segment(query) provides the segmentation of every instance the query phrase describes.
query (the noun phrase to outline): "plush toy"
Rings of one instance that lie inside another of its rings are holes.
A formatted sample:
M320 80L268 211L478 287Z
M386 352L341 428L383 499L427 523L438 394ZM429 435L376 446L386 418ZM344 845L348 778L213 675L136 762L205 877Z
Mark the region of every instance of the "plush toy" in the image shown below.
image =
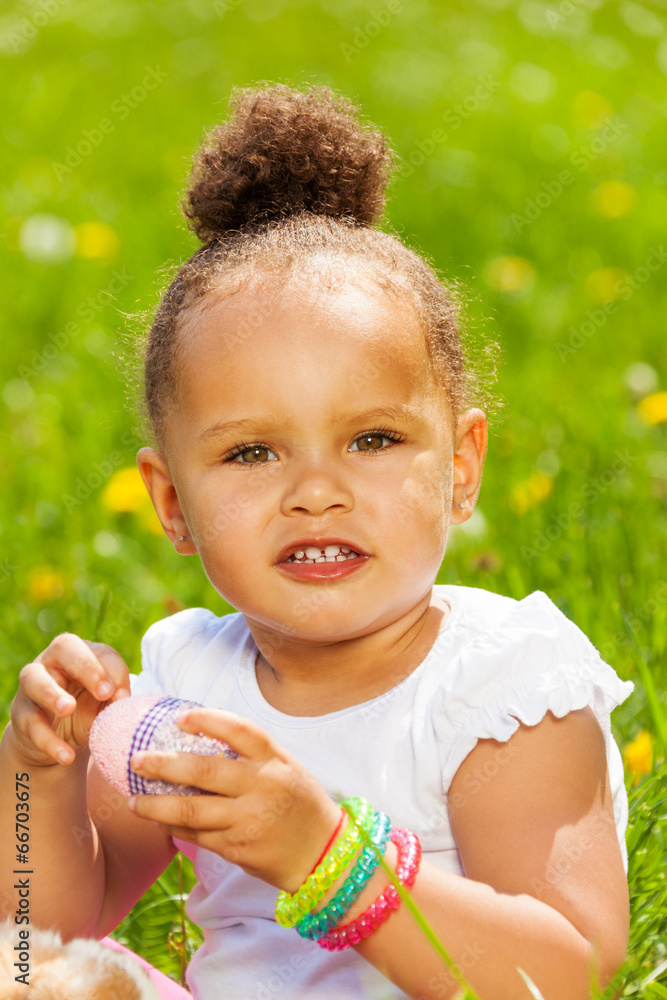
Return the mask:
M138 750L175 751L234 758L239 756L227 744L207 736L187 733L181 730L176 724L177 717L189 708L201 707L194 702L157 695L138 695L111 703L101 710L94 722L89 735L89 745L95 763L109 784L125 796L135 794L177 794L188 795L201 794L201 790L191 786L177 785L161 780L144 778L130 768L130 758Z
M94 939L73 939L64 945L58 932L39 929L31 923L28 938L19 938L19 929L10 918L0 924L0 998L6 1000L78 1000L160 1000L160 992L135 959L129 955L102 945Z

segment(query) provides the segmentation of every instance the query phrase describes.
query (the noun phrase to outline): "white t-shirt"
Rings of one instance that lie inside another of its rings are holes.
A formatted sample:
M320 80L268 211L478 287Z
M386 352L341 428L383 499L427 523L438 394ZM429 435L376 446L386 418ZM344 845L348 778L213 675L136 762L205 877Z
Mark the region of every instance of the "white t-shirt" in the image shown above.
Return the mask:
M479 738L507 741L522 723L535 726L549 710L558 718L590 704L600 724L605 743L619 843L627 872L625 837L628 812L621 756L610 730L610 711L631 695L633 683L621 681L579 629L539 590L519 601L479 589L437 584L433 592L452 608L427 656L409 676L383 695L367 702L317 717L292 717L275 710L262 696L255 675L257 648L241 612L218 617L206 609L191 608L151 625L142 641L143 670L132 682L133 693L162 693L227 710L253 720L305 765L335 800L358 794L389 815L394 826L411 828L420 837L425 859L447 871L465 875L449 823L447 793L454 774ZM352 949L333 954L274 922L277 890L209 851L177 839L176 847L193 860L198 882L188 898L187 915L204 930L205 942L190 962L186 978L196 1000L356 1000L395 1000L406 996Z

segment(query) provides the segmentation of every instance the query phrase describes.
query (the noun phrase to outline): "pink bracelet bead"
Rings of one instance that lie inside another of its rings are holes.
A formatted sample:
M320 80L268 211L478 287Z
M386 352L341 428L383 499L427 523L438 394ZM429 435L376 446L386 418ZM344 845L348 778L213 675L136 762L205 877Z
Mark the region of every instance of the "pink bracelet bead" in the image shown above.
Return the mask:
M396 909L400 906L401 897L394 885L390 884L359 918L328 933L317 941L318 945L330 951L340 950L355 945L368 936ZM393 829L389 838L398 847L398 861L396 869L396 875L400 883L408 888L413 885L420 866L421 856L421 845L416 835L407 829Z

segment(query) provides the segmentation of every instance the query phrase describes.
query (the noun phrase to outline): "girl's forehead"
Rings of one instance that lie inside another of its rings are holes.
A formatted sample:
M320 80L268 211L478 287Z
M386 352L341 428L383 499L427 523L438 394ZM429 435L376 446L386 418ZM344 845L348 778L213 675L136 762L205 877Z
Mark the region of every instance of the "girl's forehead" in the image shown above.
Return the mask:
M405 376L422 378L432 374L424 334L414 307L394 295L373 292L349 282L338 288L325 288L318 282L290 281L288 285L246 288L226 296L209 295L188 311L181 331L179 357L179 376L195 380L205 367L223 365L231 372L252 362L261 365L270 359L279 364L297 364L308 359L343 368L364 356L375 363L401 370Z
M304 294L269 289L253 294L239 293L205 303L203 308L191 313L178 360L178 390L175 409L170 414L171 431L182 441L209 440L213 427L251 425L259 435L262 426L294 427L300 435L318 428L328 430L363 413L410 412L412 421L439 427L450 414L446 392L436 384L423 333L414 310L388 296L374 295L353 286ZM376 417L383 427L393 419Z
M430 425L440 424L451 415L445 390L437 385L416 311L389 295L374 294L353 285L316 290L298 285L294 288L242 291L202 303L202 307L190 313L177 364L178 382L176 406L170 415L189 439L206 437L211 427L249 420L303 428L326 427L362 412L399 410L402 406Z

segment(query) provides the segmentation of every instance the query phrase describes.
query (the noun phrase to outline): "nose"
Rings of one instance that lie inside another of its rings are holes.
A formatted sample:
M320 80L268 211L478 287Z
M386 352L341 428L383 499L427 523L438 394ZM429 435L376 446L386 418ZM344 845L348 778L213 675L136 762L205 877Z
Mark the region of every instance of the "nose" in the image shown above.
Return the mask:
M281 506L282 513L286 515L309 513L314 516L320 516L330 510L337 509L341 512L352 510L355 502L350 486L346 481L344 472L338 464L322 458L323 459L305 459L295 464L291 480L283 495Z

